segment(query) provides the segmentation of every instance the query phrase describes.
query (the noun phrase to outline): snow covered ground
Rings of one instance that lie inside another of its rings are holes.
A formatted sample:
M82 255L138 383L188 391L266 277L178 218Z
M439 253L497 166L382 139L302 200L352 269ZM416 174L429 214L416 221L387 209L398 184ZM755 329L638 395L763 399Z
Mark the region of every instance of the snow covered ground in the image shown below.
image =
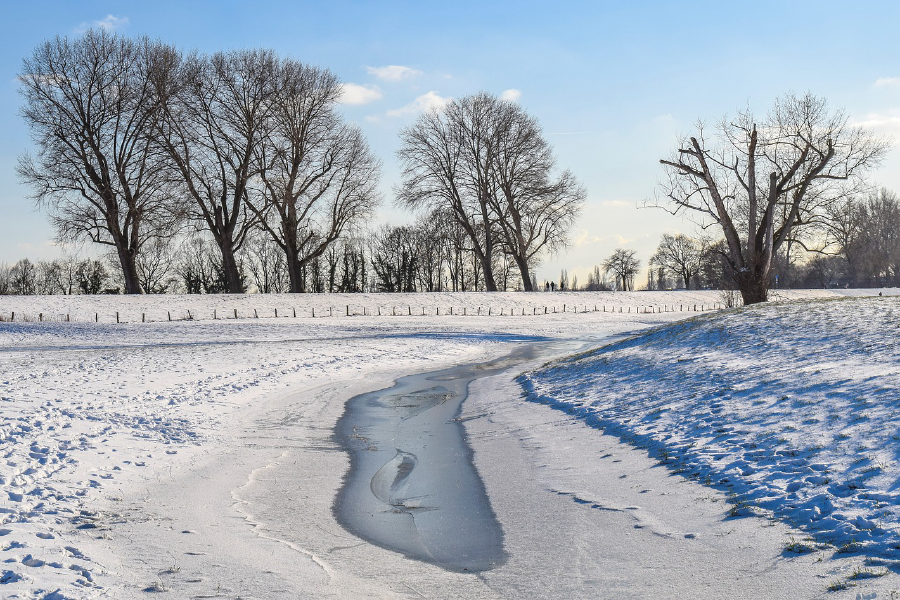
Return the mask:
M895 298L768 306L721 314L692 312L723 301L716 292L340 295L312 296L0 297L0 507L0 597L143 597L147 591L169 591L175 596L261 597L382 596L552 597L565 588L573 596L612 597L600 591L674 598L702 583L711 587L697 597L721 597L718 592L775 582L787 593L809 588L815 597L834 581L851 582L851 568L879 571L894 560L896 475L894 407L898 380ZM511 375L475 384L466 422L478 466L514 557L507 565L478 579L437 569L361 543L335 525L330 507L348 462L331 440L331 430L349 396L388 385L399 376L502 355L518 344L541 340L562 356L576 347L703 314L676 326L677 335L650 334L612 350L526 376L532 392L576 413L573 417L524 400ZM722 517L763 511L785 519L798 529L760 527ZM598 539L610 527L647 529L622 557L619 541ZM641 494L641 484L617 486L623 474L663 492L639 511L627 494ZM677 568L699 557L735 557L677 580ZM582 417L651 450L654 460L581 423ZM785 292L785 298L869 295L872 290ZM788 338L764 344L750 332L771 325ZM709 488L650 468L659 459ZM684 533L675 557L661 539L687 527L696 533ZM789 535L815 552L784 554ZM899 587L892 574L859 584ZM650 571L637 564L652 552L662 553ZM536 532L560 547L534 549ZM734 510L717 502L733 484ZM789 373L777 369L778 361L792 360ZM753 540L753 560L747 562L746 540ZM801 530L815 535L816 542L804 542ZM743 543L727 535L738 527ZM737 350L748 339L751 355ZM584 563L566 575L575 558Z
M532 398L578 416L597 428L646 449L674 472L729 492L730 516L760 515L778 518L810 534L785 548L796 553L819 552L826 557L849 555L866 557L866 568L843 579L849 585L900 567L900 404L900 303L896 298L878 297L843 301L825 300L758 306L698 317L654 330L579 357L566 359L520 377Z

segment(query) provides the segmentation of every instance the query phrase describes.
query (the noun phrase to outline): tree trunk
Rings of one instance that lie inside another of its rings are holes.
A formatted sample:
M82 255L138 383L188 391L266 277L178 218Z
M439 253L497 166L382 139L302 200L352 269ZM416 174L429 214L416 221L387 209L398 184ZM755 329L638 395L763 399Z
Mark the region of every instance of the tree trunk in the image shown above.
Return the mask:
M223 239L217 241L219 246L222 258L222 267L225 278L225 282L228 293L245 293L233 247L231 240Z
M125 294L143 294L140 284L136 266L136 257L129 249L122 244L117 244L117 252L122 270L123 276Z
M304 266L300 260L297 252L289 245L286 252L286 262L289 278L289 293L302 293L306 292Z
M749 305L768 301L768 296L769 282L768 277L752 271L746 271L733 274L735 280L741 293L744 305Z
M490 255L487 255L479 253L479 260L482 266L484 283L485 283L485 290L489 292L497 292L497 287L492 268Z
M535 291L530 275L529 267L526 258L516 255L514 258L519 269L522 277L524 291L529 292Z

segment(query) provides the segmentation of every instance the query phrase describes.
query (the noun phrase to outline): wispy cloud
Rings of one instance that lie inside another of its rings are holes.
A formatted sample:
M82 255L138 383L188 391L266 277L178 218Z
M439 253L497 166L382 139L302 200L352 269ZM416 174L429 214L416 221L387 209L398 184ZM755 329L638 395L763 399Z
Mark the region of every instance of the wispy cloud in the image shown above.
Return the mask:
M382 97L382 92L377 86L371 85L362 85L351 83L344 83L340 85L342 90L340 100L341 104L356 105L363 105L377 100Z
M589 234L588 230L582 230L573 236L573 243L576 247L580 247L596 243L602 242L604 238L594 235Z
M91 28L99 28L111 32L128 25L130 21L127 16L117 16L109 14L102 19L91 22L82 22L76 29L77 32L83 32Z
M413 78L422 75L422 71L417 70L410 67L398 65L387 65L389 66L377 67L365 66L368 73L376 77L385 81L395 82Z
M866 115L861 119L853 121L853 124L873 131L877 134L900 137L900 109L896 109L881 113L871 113Z
M607 200L600 203L606 207L634 207L634 203L632 202L621 200Z
M896 85L900 84L900 77L884 77L876 80L874 84L875 87L883 87Z
M398 109L388 110L387 115L393 117L416 114L429 111L434 109L438 110L444 107L451 99L443 97L432 91L430 91L425 94L419 96L410 103L403 107Z
M501 95L501 99L513 102L517 102L522 94L520 90L516 89L508 89L503 91Z

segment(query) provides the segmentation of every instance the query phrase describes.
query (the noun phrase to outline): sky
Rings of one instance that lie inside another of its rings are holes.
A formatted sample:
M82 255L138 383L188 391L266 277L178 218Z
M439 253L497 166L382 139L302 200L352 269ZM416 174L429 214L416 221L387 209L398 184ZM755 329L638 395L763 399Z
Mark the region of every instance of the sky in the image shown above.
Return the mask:
M641 204L653 199L663 172L658 161L676 149L679 135L691 134L698 119L711 123L748 106L763 116L777 97L791 91L826 97L833 108L845 110L852 121L900 141L900 36L896 35L900 3L889 1L838 2L829 0L759 1L750 4L715 1L573 1L535 2L321 1L249 2L235 0L154 2L2 0L4 19L0 32L0 261L51 259L61 254L46 214L36 209L28 188L18 181L15 168L19 155L34 149L21 113L17 77L22 61L41 42L57 35L73 37L90 27L104 27L128 36L148 35L190 52L262 47L333 71L346 85L342 111L348 120L358 123L383 164L379 221L402 225L412 217L392 204L399 179L398 132L426 108L482 90L512 99L538 119L561 167L572 171L587 190L587 201L568 248L538 266L538 279L558 279L561 268L585 282L589 271L618 248L634 249L645 266L663 233L696 233L693 222ZM894 149L871 177L873 184L900 191L900 150Z

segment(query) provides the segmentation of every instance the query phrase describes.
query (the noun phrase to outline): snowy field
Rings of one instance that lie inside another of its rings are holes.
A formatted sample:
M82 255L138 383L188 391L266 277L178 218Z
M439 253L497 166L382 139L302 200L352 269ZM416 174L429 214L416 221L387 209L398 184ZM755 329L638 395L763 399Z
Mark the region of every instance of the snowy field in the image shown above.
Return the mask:
M785 291L784 303L722 312L708 310L723 300L716 292L219 296L0 297L0 596L28 598L137 597L160 591L175 597L621 597L723 597L723 590L756 590L747 597L851 597L900 589L893 567L900 558L896 411L900 366L896 343L900 309L897 298L861 298L879 290ZM330 508L348 463L330 436L347 398L387 386L399 376L503 355L521 344L540 342L557 358L627 333L638 337L523 375L528 401L511 375L476 381L463 414L479 470L506 536L510 562L477 578L438 569L362 543L336 526ZM634 544L600 538L619 527Z

